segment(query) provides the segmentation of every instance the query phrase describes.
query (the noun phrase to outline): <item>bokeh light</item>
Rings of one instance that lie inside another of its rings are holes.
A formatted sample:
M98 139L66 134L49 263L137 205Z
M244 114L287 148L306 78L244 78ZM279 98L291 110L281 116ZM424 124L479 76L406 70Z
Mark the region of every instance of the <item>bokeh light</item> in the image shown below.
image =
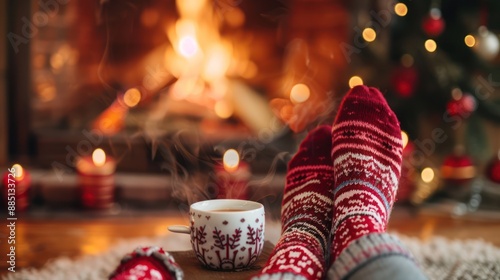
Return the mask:
M349 84L350 88L352 88L359 85L363 85L364 83L361 77L357 76L352 76L349 80Z
M365 28L362 33L363 39L367 42L372 42L376 39L377 35L374 29L372 28Z
M429 39L427 40L426 40L424 45L427 51L433 53L431 52L435 52L437 48L437 44L434 40L430 39Z
M403 3L398 3L394 6L394 10L397 15L402 17L407 15L408 11L408 7Z
M141 92L136 88L132 88L128 90L127 90L124 95L123 100L125 104L126 105L131 108L134 107L139 104L139 103L141 99Z
M300 83L293 86L290 93L290 100L294 103L302 103L308 100L310 96L310 90L308 86L304 84Z

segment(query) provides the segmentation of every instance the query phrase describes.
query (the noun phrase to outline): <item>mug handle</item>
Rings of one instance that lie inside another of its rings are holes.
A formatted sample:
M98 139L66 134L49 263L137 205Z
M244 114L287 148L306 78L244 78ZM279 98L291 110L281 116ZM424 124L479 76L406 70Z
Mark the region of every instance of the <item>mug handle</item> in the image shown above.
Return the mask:
M170 226L169 225L168 230L175 233L179 233L190 234L191 232L190 228L188 226L178 225L173 225L175 226Z

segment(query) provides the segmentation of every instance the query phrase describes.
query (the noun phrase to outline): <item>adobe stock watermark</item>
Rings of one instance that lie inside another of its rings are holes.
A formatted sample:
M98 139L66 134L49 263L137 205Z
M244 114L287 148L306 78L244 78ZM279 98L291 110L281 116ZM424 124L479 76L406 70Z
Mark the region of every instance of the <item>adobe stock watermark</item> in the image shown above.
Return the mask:
M437 144L441 144L445 142L449 139L449 136L442 127L436 127L430 132L430 138L418 139L413 142L416 148L408 161L404 163L406 166L415 167L421 166L429 157L435 153ZM500 82L495 82L491 73L486 80L482 75L475 78L474 96L479 100L484 101L490 98L495 91L496 87L500 87ZM451 115L448 111L444 111L442 118L444 124L449 125L455 131L465 125L465 120L473 113L464 111L457 115Z
M62 182L64 178L63 177L65 173L74 173L74 169L78 158L91 155L95 148L99 147L102 142L104 137L102 133L96 129L90 130L83 129L82 133L85 138L77 143L76 149L71 147L70 145L66 145L65 149L67 152L64 164L60 162L54 161L52 162L51 166L54 171L59 182Z
M59 11L61 5L66 5L71 0L40 0L38 3L40 9L34 13L30 19L23 17L19 20L23 23L21 29L21 34L17 34L13 32L10 32L6 35L16 55L19 51L20 45L28 43L30 39L31 39L38 34L40 28L45 26L49 23L49 19L55 16Z
M392 20L394 13L394 3L391 1L389 1L388 7L379 11L370 10L369 14L373 19L368 22L365 26L366 28L371 27L378 35L382 29L387 28L390 24ZM339 46L347 62L351 64L352 58L350 57L354 54L360 54L362 50L368 46L369 42L365 41L362 34L364 29L357 26L353 28L354 33L352 45L346 42L341 42Z

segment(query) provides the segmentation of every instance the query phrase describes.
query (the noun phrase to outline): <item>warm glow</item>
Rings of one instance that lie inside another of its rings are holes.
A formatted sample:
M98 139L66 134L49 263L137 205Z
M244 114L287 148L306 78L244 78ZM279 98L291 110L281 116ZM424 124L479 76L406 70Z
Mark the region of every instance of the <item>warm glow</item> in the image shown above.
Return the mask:
M293 115L293 111L294 109L292 105L288 104L286 105L284 105L280 110L279 114L282 119L287 121L291 119Z
M131 107L131 108L136 106L140 102L141 98L141 92L136 88L132 88L128 90L127 90L124 95L123 100L126 106Z
M245 14L239 9L235 7L225 12L224 16L224 20L231 26L234 27L238 27L242 25L245 21Z
M65 61L63 56L59 51L51 56L50 63L52 67L52 68L56 70L61 68L64 64Z
M414 57L409 54L404 54L401 58L401 63L404 67L408 68L412 66L413 66L414 62Z
M352 88L359 85L363 85L363 81L361 77L357 76L354 76L350 78L349 83L350 88Z
M95 165L99 167L104 165L106 161L106 155L104 151L101 149L99 148L95 150L94 151L92 155L92 159L94 164Z
M204 66L203 73L203 77L207 80L212 81L224 77L228 68L230 63L230 59L229 55L231 51L227 49L222 45L217 45L209 49L207 53L207 57L206 62Z
M403 149L406 148L407 145L409 141L409 138L406 132L404 131L402 131L401 134L402 137Z
M453 99L458 101L459 100L463 97L463 93L461 89L459 88L454 88L451 93Z
M304 84L297 84L292 87L290 94L290 100L294 103L300 103L304 102L308 100L310 96L310 90L308 86Z
M203 92L203 84L200 80L193 78L181 78L174 83L170 88L170 95L173 99L180 100L198 96Z
M93 123L93 127L102 131L104 134L109 135L115 134L124 128L125 118L128 111L127 107L124 106L122 100L117 98L112 104L97 117Z
M48 85L44 87L39 91L39 96L42 101L47 102L53 100L56 96L56 89L54 86Z
M110 245L110 241L108 235L103 234L98 236L97 235L90 237L85 236L78 245L80 249L80 252L85 255L95 255L100 254L107 250L108 249ZM89 230L99 230L99 226L90 226L93 227Z
M194 56L195 56L198 51L198 45L197 41L195 37L191 35L187 35L180 38L178 46L179 52L183 57L190 58Z
M427 39L429 40L426 40L425 44L424 44L427 51L432 53L432 52L436 51L437 47L437 43L433 40L431 39Z
M15 164L11 167L15 170L15 175L14 173L15 178L22 178L24 175L24 171L23 167L19 164Z
M469 47L474 47L475 43L476 45L476 40L474 36L470 35L466 35L468 36L465 36L464 40L465 44Z
M196 24L194 21L185 19L179 19L175 24L175 31L177 36L180 37L188 35L194 36L196 33Z
M177 8L182 17L195 17L199 15L203 10L208 1L206 0L183 0L181 1L176 1Z
M431 183L429 182L433 181L435 174L433 169L429 167L425 168L424 168L421 173L421 177L422 181L426 183Z
M407 15L408 10L407 6L403 3L398 3L394 6L394 10L397 15L402 17Z
M370 28L365 28L362 33L363 39L367 42L373 42L376 38L377 35L374 29Z
M229 149L224 153L223 160L223 165L225 170L229 172L233 172L238 168L239 164L239 159L240 161L239 155L237 151L233 149Z
M227 102L223 100L222 100L215 103L214 110L217 116L223 119L226 119L232 116L234 110L233 109L231 105Z
M255 77L258 72L258 68L256 64L250 61L248 61L241 71L240 76L247 79L251 79L251 78Z
M141 24L146 27L151 27L155 26L158 22L160 18L160 16L159 12L151 8L147 9L144 9L141 14L140 17Z

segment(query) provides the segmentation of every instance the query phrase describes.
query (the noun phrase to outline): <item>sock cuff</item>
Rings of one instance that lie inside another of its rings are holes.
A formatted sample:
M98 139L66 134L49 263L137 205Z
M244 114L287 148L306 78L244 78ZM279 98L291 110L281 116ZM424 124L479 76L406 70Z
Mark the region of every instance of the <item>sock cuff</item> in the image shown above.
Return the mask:
M415 261L411 254L398 238L386 233L376 233L372 234L369 234L352 241L340 254L330 268L328 274L334 276L335 279L344 279L362 267L375 260L382 257L397 255L403 256L412 261L415 262Z

